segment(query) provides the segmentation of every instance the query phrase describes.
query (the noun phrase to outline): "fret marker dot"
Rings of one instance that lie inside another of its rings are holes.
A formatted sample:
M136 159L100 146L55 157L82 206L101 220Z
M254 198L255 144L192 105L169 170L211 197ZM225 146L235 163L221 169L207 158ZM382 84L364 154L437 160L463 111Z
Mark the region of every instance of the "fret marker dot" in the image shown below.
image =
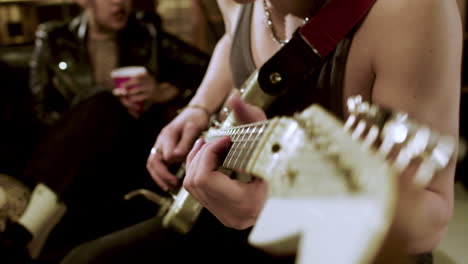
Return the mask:
M272 148L272 152L275 153L279 152L281 149L281 145L277 143L273 145Z

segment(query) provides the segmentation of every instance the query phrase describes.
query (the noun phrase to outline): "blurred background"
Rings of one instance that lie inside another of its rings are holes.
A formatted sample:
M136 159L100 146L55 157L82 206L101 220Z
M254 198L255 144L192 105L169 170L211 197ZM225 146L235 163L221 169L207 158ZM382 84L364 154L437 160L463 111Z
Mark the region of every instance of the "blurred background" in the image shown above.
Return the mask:
M35 31L38 25L47 21L71 19L80 13L80 8L74 0L0 0L0 63L8 68L8 72L13 75L16 82L12 87L1 87L1 92L5 92L8 96L8 100L0 100L0 124L9 124L0 126L0 173L8 173L13 174L20 169L30 153L32 144L35 139L35 126L30 107L30 98L28 85L29 75L29 63L34 46ZM210 55L215 44L225 31L221 15L215 0L134 0L134 8L147 12L157 12L163 20L163 28L198 49Z
M0 0L0 42L1 48L0 55L0 59L12 64L19 66L23 62L28 60L27 55L32 48L34 37L34 33L38 24L52 20L62 20L71 18L78 14L80 10L74 0ZM138 0L133 3L139 10L158 12L163 19L165 29L197 47L203 51L210 53L216 42L221 36L224 30L223 21L215 0Z
M73 18L80 10L74 0L0 0L0 63L4 63L9 66L12 71L23 78L15 78L21 82L8 89L16 95L17 102L7 102L12 105L9 109L8 115L0 113L2 118L13 118L15 114L20 115L27 115L23 104L27 104L28 96L27 85L28 81L29 61L33 47L35 30L40 23L52 20L63 20ZM215 0L137 0L133 3L140 9L148 12L157 12L163 20L163 27L169 32L174 34L183 40L210 55L216 42L224 32L224 27L221 15ZM461 135L468 138L468 109L468 54L466 51L463 56L460 128ZM465 48L467 45L468 34L466 28L466 0L457 0L459 5L464 28ZM5 158L14 166L15 159L21 160L21 155L26 155L25 151L13 147ZM466 162L459 164L457 178L464 180L467 169ZM0 169L6 165L2 162L0 158ZM5 153L0 153L0 156L5 156ZM24 118L28 116L17 116Z
M12 174L21 169L30 154L35 137L35 126L30 107L30 98L28 86L29 72L29 62L33 48L36 28L41 23L52 20L63 20L72 18L79 13L80 9L73 0L0 0L0 63L7 65L8 73L0 72L0 77L4 74L15 74L16 83L0 84L1 91L9 94L11 99L5 102L0 99L0 174ZM163 28L177 36L191 45L210 55L216 42L224 34L224 27L221 15L215 0L135 0L134 4L140 9L149 12L157 12L163 20ZM468 195L466 191L468 187L468 163L466 159L459 163L457 170L456 199L454 216L447 235L435 255L436 263L447 264L459 264L468 263L468 252L465 247L468 243ZM460 121L460 133L462 137L468 138L468 52L464 52L462 71ZM464 31L464 48L468 51L468 33L466 24L467 0L458 0Z

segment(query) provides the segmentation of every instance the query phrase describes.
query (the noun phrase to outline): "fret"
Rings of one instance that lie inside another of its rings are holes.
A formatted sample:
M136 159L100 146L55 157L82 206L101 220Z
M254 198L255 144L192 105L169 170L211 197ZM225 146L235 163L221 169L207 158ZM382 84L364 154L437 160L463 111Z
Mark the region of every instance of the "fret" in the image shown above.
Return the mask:
M231 130L231 134L230 136L232 144L226 157L225 162L228 166L228 167L232 167L233 160L235 159L235 153L237 150L238 144L236 143L239 137L238 130L238 128L234 128L232 129Z
M243 129L244 128L237 127L233 129L233 136L231 136L232 145L227 156L225 164L227 168L235 168L235 163L239 156L240 146Z
M260 123L256 123L247 125L238 126L230 128L224 129L219 129L211 132L208 136L208 138L216 138L224 136L236 135L245 132L245 130L240 131L238 130L242 128L253 127L261 127L266 125L264 124L269 124L269 122L258 122ZM257 133L260 131L257 131L253 132L249 132L249 134L252 133Z
M254 150L266 127L269 123L268 121L256 123L221 130L217 132L215 137L226 136L230 136L231 138L232 145L223 163L223 167L233 169L244 169Z
M258 138L252 138L255 136L253 136L256 132L257 127L255 126L252 127L252 131L248 136L248 137L245 141L245 145L242 150L246 150L239 168L240 169L245 171L247 165L248 159L249 161L253 152L253 147L258 140Z
M230 136L232 142L233 142L224 162L227 166L225 167L231 168L232 166L233 159L235 159L235 154L237 150L238 144L236 144L236 143L239 138L239 128L232 128L230 132L231 135Z
M260 122L249 124L243 125L227 128L218 129L213 131L211 131L210 135L215 136L225 135L230 131L232 131L237 130L236 134L244 132L246 130L243 130L239 132L239 128L240 129L251 127L260 127L270 123L270 121L262 121L264 122Z
M253 153L257 146L260 140L260 139L263 135L266 127L267 127L268 123L265 123L258 127L259 131L255 134L253 139L252 140L253 144L250 145L250 149L247 156L245 160L245 164L243 168L244 168L244 170L247 165L247 161L250 160L253 154Z
M238 140L238 145L236 150L237 154L233 164L232 167L236 169L241 169L239 163L239 162L242 163L242 162L245 158L245 148L247 147L246 144L246 136L250 135L249 134L250 129L250 125L249 127L243 128L240 130L243 131L240 135L241 140L239 142Z

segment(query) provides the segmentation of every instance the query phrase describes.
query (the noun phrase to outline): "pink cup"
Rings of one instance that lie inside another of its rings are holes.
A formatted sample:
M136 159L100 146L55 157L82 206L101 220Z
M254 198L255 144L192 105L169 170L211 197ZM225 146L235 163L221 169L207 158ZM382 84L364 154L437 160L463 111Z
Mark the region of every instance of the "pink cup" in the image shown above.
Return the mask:
M146 68L142 66L128 66L126 67L117 68L111 72L111 76L114 82L115 88L123 88L123 84L128 81L133 77L143 74L147 72ZM138 104L138 111L141 112L143 111L144 102L142 102ZM131 89L133 87L127 87L127 89Z

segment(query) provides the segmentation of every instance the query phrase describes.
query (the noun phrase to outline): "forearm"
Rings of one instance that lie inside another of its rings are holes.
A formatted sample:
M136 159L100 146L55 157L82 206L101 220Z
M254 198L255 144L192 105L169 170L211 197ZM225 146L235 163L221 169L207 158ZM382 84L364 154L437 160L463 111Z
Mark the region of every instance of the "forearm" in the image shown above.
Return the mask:
M231 43L229 38L226 34L218 43L215 49L206 74L197 92L190 102L190 104L202 105L212 113L216 111L224 101L233 87L230 67L229 62L229 55Z

